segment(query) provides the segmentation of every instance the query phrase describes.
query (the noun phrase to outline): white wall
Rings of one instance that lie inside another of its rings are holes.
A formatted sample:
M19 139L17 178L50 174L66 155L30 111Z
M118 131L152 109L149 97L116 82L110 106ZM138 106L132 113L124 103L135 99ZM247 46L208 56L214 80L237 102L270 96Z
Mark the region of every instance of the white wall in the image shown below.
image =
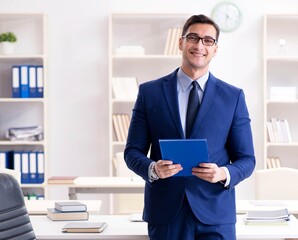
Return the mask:
M201 13L209 15L212 9L220 0L207 1L203 0L187 0L181 1L167 0L43 0L0 0L0 12L43 12L48 14L49 83L49 106L48 117L50 134L49 145L49 175L69 175L92 176L99 175L103 176L108 174L108 67L108 15L113 12L164 12L197 14ZM298 13L298 1L286 0L231 0L242 8L243 22L239 29L231 33L221 33L219 44L219 53L213 61L211 70L216 76L245 90L247 102L251 115L257 161L257 168L263 168L263 139L262 54L262 16L267 13ZM254 186L253 177L238 186L238 198L254 198Z

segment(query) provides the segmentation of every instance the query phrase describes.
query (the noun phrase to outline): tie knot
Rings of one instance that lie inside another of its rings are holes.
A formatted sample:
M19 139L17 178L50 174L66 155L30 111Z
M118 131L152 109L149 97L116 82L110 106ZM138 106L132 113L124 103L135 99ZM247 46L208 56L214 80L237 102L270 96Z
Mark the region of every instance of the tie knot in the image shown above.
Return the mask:
M198 89L199 87L199 85L197 81L194 81L192 82L193 88Z

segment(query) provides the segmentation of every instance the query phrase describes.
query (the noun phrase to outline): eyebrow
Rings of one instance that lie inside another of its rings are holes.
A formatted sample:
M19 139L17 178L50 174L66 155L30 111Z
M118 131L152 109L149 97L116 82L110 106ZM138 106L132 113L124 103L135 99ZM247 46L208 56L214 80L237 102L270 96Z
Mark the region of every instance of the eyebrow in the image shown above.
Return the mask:
M196 33L191 32L185 35L187 35L192 34L197 36L201 38L203 37L201 37ZM208 37L206 38L209 38L215 39L217 38L207 35L202 38Z

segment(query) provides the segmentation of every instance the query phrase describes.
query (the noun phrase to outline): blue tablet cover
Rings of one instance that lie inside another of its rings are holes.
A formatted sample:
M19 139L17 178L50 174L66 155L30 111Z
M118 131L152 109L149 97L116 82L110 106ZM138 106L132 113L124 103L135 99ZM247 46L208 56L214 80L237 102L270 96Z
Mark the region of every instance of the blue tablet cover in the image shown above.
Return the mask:
M199 163L209 163L208 151L207 144L207 139L160 139L159 142L163 161L164 160L170 160L175 163L180 163L184 169L173 176L192 176L192 168L199 165Z

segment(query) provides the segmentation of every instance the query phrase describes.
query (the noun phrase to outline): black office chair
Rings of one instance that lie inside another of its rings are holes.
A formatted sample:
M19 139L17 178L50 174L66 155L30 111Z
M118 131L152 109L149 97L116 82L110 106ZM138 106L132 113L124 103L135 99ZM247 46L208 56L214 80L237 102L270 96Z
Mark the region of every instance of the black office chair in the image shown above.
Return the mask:
M23 194L19 184L16 179L12 176L8 174L4 173L0 173L0 240L32 240L36 239L24 201Z

